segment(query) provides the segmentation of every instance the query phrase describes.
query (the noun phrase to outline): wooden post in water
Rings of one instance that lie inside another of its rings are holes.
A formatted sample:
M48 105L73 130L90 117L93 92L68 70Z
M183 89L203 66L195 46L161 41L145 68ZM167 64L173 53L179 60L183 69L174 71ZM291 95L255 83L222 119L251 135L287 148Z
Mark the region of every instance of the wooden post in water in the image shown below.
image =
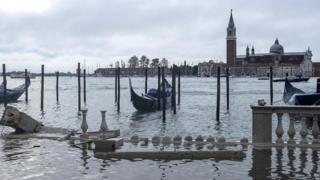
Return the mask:
M164 67L162 67L162 119L164 123L166 120L166 96L165 85L164 80L165 82L165 74Z
M84 69L83 72L83 92L84 104L86 104L86 69Z
M175 115L176 113L176 69L177 69L175 65L173 65L173 81L174 79L173 83L174 81L173 86L174 87L173 90L174 90L172 96L173 94L173 110Z
M147 94L148 80L148 70L149 69L145 68L145 94Z
M59 100L59 71L57 71L56 74L56 101L58 104Z
M180 72L181 66L179 66L178 71L178 105L180 105L180 103L181 91L180 86L180 82L181 70Z
M316 92L319 93L320 93L320 78L317 79Z
M171 84L172 88L171 86L171 110L173 110L174 106L174 64L171 68L172 81Z
M80 78L81 74L80 63L78 63L77 71L78 85L78 111L81 112L81 76Z
M25 86L25 100L27 104L28 102L28 86ZM27 84L28 80L28 72L26 68L25 70L25 84Z
M7 88L6 73L6 65L4 64L2 64L2 72L3 80L4 94L3 92L4 96L4 107L8 106L7 105Z
M158 107L157 105L158 110L162 109L159 107L161 106L160 102L161 96L160 92L161 92L160 82L160 78L161 74L160 67L158 67L158 92L157 96L158 100Z
M118 91L117 96L118 94L117 103L117 111L120 112L120 67L118 67L118 76L117 74L118 78L117 77L118 83L117 81L118 88L117 86Z
M227 65L226 70L226 91L227 105L227 110L229 110L229 68Z
M117 103L118 95L117 97L117 93L118 89L117 91L118 85L117 86L118 81L117 79L118 77L118 73L117 75L118 71L117 73L118 69L116 68L114 69L115 81L115 103Z
M269 77L270 83L270 103L272 106L273 102L273 69L271 65L270 67L270 71L269 75L270 79Z
M40 107L41 105L40 109L41 107L41 111L43 111L44 103L44 66L42 63L41 68L41 102Z
M216 121L220 122L220 67L217 67L217 90L216 105Z

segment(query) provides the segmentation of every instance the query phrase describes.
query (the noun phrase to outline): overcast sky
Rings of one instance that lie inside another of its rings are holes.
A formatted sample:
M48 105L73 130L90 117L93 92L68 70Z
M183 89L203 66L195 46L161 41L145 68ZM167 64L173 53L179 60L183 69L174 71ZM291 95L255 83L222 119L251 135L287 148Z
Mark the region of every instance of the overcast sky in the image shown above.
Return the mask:
M305 1L297 0L235 0L231 1L225 0L88 0L0 0L0 63L7 63L7 70L23 70L27 68L35 72L39 72L41 64L45 64L47 71L74 71L77 61L84 62L91 72L99 63L101 67L105 67L117 60L126 60L133 55L145 55L150 58L165 57L172 63L181 64L183 60L195 64L199 62L214 59L225 61L226 47L225 39L227 26L231 9L232 9L237 30L237 42L238 54L244 54L247 43L250 47L254 44L256 53L268 52L276 37L284 47L285 52L294 51L305 51L309 45L313 53L313 61L319 61L320 45L319 37L320 27L320 0L312 0Z

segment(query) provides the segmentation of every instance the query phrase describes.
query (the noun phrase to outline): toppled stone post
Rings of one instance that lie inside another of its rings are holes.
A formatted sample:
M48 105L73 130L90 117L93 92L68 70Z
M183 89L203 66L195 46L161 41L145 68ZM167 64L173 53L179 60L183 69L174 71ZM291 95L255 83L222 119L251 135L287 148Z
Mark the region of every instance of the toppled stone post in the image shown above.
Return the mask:
M56 133L67 134L74 133L73 131L68 129L62 128L58 128L45 126L41 123L25 113L20 111L16 108L11 106L7 106L4 112L0 121L0 125L7 126L8 126L16 130L17 133L36 133L40 132L47 133Z
M11 106L7 106L4 112L0 121L0 125L7 126L14 128L16 131L17 132L25 132L32 133L39 132L41 128L44 125L40 122L39 122L23 112L21 112L16 108Z

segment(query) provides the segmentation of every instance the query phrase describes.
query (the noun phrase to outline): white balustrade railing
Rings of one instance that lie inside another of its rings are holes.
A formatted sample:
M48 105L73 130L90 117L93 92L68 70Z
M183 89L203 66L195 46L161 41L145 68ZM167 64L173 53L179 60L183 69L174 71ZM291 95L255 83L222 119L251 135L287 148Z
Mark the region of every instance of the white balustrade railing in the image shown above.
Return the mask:
M272 137L272 132L274 132L277 138L275 142L275 146L282 146L286 145L290 146L303 145L320 145L319 133L319 124L318 124L320 113L320 106L251 106L252 112L252 140L253 144L258 145L262 145L264 146L273 144ZM312 127L312 142L308 142L307 138L308 132L306 122L307 118L313 120ZM284 114L289 114L289 127L283 127L283 118ZM277 120L277 125L275 130L272 130L272 114L276 114ZM299 133L296 132L295 119L301 120L301 128ZM289 138L287 142L284 141L283 137L285 130ZM301 138L300 142L296 142L296 134L300 134Z

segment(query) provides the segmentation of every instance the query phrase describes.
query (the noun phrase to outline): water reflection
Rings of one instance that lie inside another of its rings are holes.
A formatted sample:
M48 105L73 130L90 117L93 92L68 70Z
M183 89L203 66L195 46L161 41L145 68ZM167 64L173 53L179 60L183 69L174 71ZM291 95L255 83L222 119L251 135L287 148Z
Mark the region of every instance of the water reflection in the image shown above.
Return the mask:
M42 120L42 122L45 118L45 116L46 112L44 110L40 112L40 120Z
M28 150L27 150L23 147L29 144L28 141L10 140L4 140L3 146L3 150L5 157L5 161L12 161L21 159L25 159L28 158L28 154L32 151Z
M90 159L90 155L89 157L88 152L85 147L83 148L81 148L81 156L80 157L82 161L82 165L85 169L89 169L88 163L88 159Z
M105 171L106 169L107 171L107 167L111 166L110 165L109 161L105 160L102 160L100 171L101 172Z
M299 172L297 173L304 175L302 176L307 176L307 173L304 172L305 167L306 169L307 156L306 149L301 149L300 156L299 154L299 159L301 163L300 162Z
M289 173L289 177L293 177L296 170L294 166L295 158L296 160L295 156L294 151L295 153L294 149L290 148L289 150L288 148L288 154L287 154L289 161L288 160Z
M266 150L261 150L253 149L252 154L252 167L250 171L249 172L249 176L253 177L255 179L265 179L266 177L270 177L271 159L271 157L272 153L270 149Z
M320 173L318 172L319 170L318 165L319 161L319 157L318 152L320 151L313 150L312 153L312 161L313 167L311 171L311 177L314 178L320 178Z
M276 148L276 169L275 171L279 177L282 177L283 167L282 169L283 165L282 166L283 158L283 149L281 148Z
M130 117L130 120L135 121L139 121L143 120L148 113L144 113L136 111L135 112L134 111Z
M319 163L319 152L315 150L310 150L295 148L281 149L274 148L272 149L263 150L253 149L252 152L252 166L249 172L249 176L255 179L264 179L269 178L274 179L278 179L303 178L301 179L309 178L318 179L320 178L318 165ZM308 153L311 159L308 160Z

